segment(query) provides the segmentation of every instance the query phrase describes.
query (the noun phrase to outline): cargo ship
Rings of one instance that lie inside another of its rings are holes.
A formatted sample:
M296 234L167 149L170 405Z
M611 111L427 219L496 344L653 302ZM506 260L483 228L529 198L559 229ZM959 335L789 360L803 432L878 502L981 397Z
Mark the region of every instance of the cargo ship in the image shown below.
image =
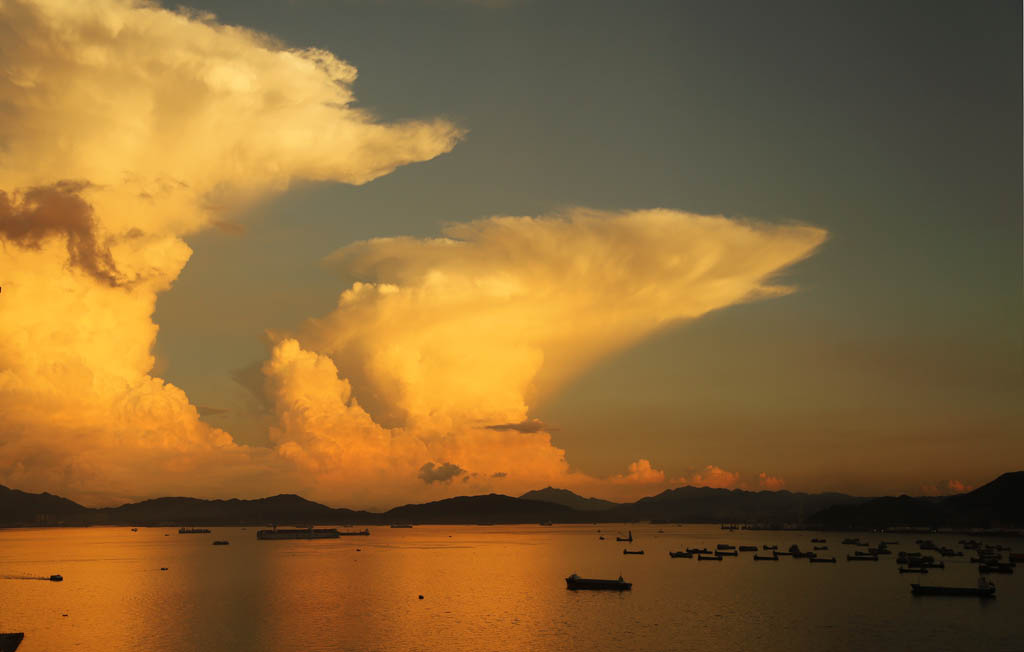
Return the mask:
M370 530L366 529L359 531L348 531L342 532L332 528L320 528L316 529L311 527L302 529L281 529L261 530L257 531L257 538L267 540L290 539L318 539L337 538L343 536L368 536Z
M631 589L632 584L624 581L621 576L616 580L582 578L574 573L565 579L568 590L611 590L622 591Z
M207 534L212 531L209 529L203 528L185 527L181 527L178 531L179 534Z

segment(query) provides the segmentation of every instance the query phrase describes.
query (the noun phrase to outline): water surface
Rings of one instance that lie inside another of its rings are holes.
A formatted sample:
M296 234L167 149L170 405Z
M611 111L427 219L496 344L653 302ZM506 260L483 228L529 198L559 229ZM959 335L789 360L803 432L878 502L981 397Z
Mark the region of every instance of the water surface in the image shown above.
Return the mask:
M210 535L178 535L176 528L59 528L0 530L0 622L0 631L23 631L27 635L18 652L60 651L153 652L448 650L756 650L760 652L807 650L1024 650L1024 577L993 575L997 599L912 597L909 583L975 586L978 567L964 558L945 558L947 568L922 575L898 575L894 556L876 562L846 563L842 535L807 532L723 531L716 526L598 525L579 526L420 526L410 529L371 528L371 536L309 541L258 541L255 528L213 528ZM668 551L721 543L812 547L811 537L827 537L836 565L785 558L777 562L753 562L749 552L717 563L669 558ZM575 571L584 577L623 578L634 583L632 592L566 591L564 578ZM913 535L884 535L901 543L892 550L917 550ZM938 544L960 549L958 536L928 535ZM7 578L56 574L64 575L63 583ZM631 528L636 541L627 545L613 540ZM623 556L623 545L646 551L644 556ZM984 541L1023 548L1019 541L989 538ZM864 532L860 538L877 544L881 537ZM211 546L213 539L229 539L229 546Z

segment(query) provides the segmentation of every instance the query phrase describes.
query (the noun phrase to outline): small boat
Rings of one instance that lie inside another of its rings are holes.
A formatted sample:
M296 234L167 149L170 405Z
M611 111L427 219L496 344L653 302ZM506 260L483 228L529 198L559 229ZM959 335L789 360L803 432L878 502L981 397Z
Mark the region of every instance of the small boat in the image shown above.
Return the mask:
M772 556L760 556L756 554L752 557L756 561L762 561L767 560L774 561L778 561L778 556L773 554Z
M179 534L206 534L211 532L211 530L204 528L185 527L181 527L178 531Z
M540 526L551 526L554 524L550 521L547 521L539 523ZM408 527L412 527L410 526L405 526ZM403 526L399 526L397 527L401 527ZM396 526L391 526L394 527Z
M410 524L391 524L389 528L396 529L408 529L414 527ZM543 523L540 525L552 525L548 522L547 523Z
M740 546L739 546L738 550L742 552L756 552L758 547L754 546L742 545Z
M875 555L847 555L847 561L873 561L877 562L879 558Z
M817 558L817 554L814 552L809 551L805 552L794 552L792 556L796 559L800 559L804 558L811 559Z
M814 550L816 551L823 550L827 550L830 548L826 545L824 546L814 546Z
M777 550L777 546L775 545L768 545L766 544L762 546L763 550L770 551L768 550L773 551Z
M230 542L225 540L216 540L212 542L212 545L229 545Z
M16 633L0 633L0 652L14 652L20 645L24 637L24 633L18 632Z
M704 555L698 555L698 561L721 561L723 557L716 555L708 556Z
M693 553L686 552L682 551L676 552L671 552L670 550L669 555L672 558L693 558Z
M605 538L602 534L602 536L599 536L599 540L605 540Z
M719 557L723 557L727 556L736 557L738 556L738 551L731 551L717 550L714 554Z
M928 570L924 568L912 568L908 567L908 568L901 567L897 570L902 574L909 573L928 574Z
M735 546L728 544L718 544L716 547L717 550L734 550Z
M627 537L623 538L624 537L616 537L616 541L619 542L632 542L633 538L630 530Z
M138 528L134 527L132 528L131 529L132 532L137 532L138 530Z
M811 541L813 543L825 543L826 541L825 539L819 538L812 538Z
M626 555L643 555L645 551L641 550L637 550L635 551L623 548L623 554Z
M967 587L924 586L917 584L911 584L912 594L917 595L967 596L970 597L994 597L996 587L993 583L989 582L984 578L979 578L979 582L977 588Z
M861 544L859 538L846 538L842 540L842 544L853 545L857 545Z
M698 554L705 554L709 555L712 554L711 551L705 548L686 548L686 552Z
M595 579L582 578L574 573L565 579L568 590L631 590L632 583L625 582L621 576L617 580Z
M48 577L49 581L58 582L63 581L63 577L59 574L54 574Z
M773 554L777 556L793 556L793 552L783 551L773 551Z
M994 564L992 565L984 564L978 566L978 571L985 574L990 573L1009 574L1013 574L1013 566L1008 564Z
M834 557L825 558L817 557L809 557L809 563L836 563L836 558Z

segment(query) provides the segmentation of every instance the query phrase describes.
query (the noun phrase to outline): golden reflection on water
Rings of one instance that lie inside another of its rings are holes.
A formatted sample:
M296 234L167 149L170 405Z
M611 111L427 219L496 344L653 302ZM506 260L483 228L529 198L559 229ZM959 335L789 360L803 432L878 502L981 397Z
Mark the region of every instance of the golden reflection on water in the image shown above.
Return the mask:
M73 650L116 652L410 650L702 650L900 649L923 644L1011 649L1021 634L1015 620L1024 604L1023 583L1012 576L998 578L999 599L987 602L913 599L909 594L909 581L895 572L894 563L810 565L794 560L757 564L745 556L714 564L667 557L667 551L722 542L809 546L810 532L723 532L712 526L631 526L644 556L624 556L614 537L618 526L540 526L373 528L371 536L309 541L257 541L254 528L214 528L210 535L180 535L168 528L79 528L0 531L0 576L62 574L66 581L0 580L0 631L24 631L27 637L18 652ZM563 577L573 572L595 577L626 577L635 589L624 593L566 591ZM968 585L977 580L974 566L954 560L936 581ZM213 539L230 539L230 546L211 546ZM844 554L835 538L833 553ZM608 539L597 540L599 527Z

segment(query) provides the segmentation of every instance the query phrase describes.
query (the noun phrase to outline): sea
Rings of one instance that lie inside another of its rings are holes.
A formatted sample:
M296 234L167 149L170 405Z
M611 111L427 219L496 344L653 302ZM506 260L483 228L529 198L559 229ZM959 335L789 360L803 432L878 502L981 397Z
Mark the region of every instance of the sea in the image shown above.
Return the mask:
M563 525L370 527L370 535L326 540L257 540L257 528L213 527L211 534L178 534L177 528L119 527L0 529L0 632L25 632L19 652L94 651L112 652L465 651L840 651L917 650L1024 651L1024 564L1016 575L990 575L997 588L995 599L911 595L911 584L976 587L979 574L969 551L924 575L899 574L894 554L873 562L848 562L846 556L859 549L839 542L850 535L877 545L882 539L899 542L890 549L916 551L919 537L959 550L963 535L724 530L716 525L593 524ZM818 555L837 557L837 564L812 564L804 559L754 561L750 552L718 562L670 558L668 552L690 547L714 549L718 544L829 547ZM567 591L565 578L574 572L586 578L626 579L632 591ZM1024 539L977 537L987 543L1024 550ZM633 543L615 541L632 531ZM38 579L60 573L62 582ZM645 554L623 555L625 547Z

